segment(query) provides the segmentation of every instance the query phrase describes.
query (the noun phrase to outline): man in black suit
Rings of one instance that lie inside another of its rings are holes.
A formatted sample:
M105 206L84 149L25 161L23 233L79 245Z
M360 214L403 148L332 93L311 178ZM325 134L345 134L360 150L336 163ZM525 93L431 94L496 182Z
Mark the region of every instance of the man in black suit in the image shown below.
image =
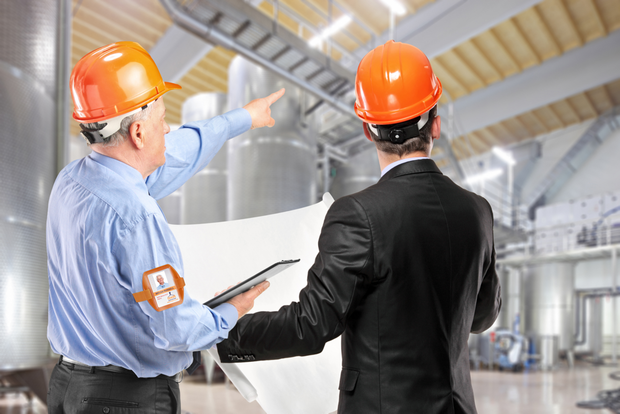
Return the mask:
M359 65L356 81L356 112L363 121L366 136L375 143L383 175L378 183L358 193L338 199L327 213L319 240L319 253L308 274L308 284L300 293L300 299L276 312L259 312L242 318L224 341L217 345L222 362L275 359L320 353L326 342L342 334L343 363L338 414L391 413L476 413L469 368L468 335L489 329L501 308L500 288L495 266L492 211L485 199L459 187L441 173L429 156L435 139L440 136L441 119L436 114L436 105L442 90L426 56L414 46L391 41L370 52Z

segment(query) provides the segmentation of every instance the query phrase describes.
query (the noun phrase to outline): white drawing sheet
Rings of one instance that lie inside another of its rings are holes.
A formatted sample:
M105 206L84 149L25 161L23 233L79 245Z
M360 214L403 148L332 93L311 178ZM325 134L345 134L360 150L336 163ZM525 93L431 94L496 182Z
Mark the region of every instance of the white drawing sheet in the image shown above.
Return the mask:
M275 310L299 298L298 293L306 284L308 270L314 262L318 249L317 243L326 212L333 201L332 195L326 194L321 202L311 206L283 213L241 220L207 224L170 226L179 244L183 257L186 288L194 299L204 302L213 297L214 293L242 281L277 261L298 258L302 261L270 279L270 288L256 300L252 312ZM340 337L326 344L323 353L313 356L235 364L221 364L214 349L209 351L236 387L249 402L256 399L267 414L327 414L336 411L338 398L338 385L341 367Z

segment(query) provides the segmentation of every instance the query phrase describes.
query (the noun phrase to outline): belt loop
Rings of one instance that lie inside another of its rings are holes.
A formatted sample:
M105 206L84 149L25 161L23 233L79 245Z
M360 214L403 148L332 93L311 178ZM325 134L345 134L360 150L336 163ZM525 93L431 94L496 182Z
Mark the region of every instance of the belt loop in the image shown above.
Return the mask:
M61 364L63 360L63 356L61 355L57 364L57 365L61 365Z
M89 370L90 375L91 374L94 374L95 372L95 367L93 366L91 366Z

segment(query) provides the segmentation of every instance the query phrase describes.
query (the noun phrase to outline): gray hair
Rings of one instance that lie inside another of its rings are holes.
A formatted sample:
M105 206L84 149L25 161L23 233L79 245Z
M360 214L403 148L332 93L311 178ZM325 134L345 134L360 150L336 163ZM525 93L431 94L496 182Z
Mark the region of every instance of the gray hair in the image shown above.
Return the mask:
M119 130L110 136L104 139L102 145L104 147L114 147L124 142L129 136L129 129L134 122L140 121L149 118L154 105L147 105L149 106L145 109L122 119ZM102 129L105 125L104 121L101 123L85 123L83 124L87 129L96 130ZM92 144L88 143L89 147Z

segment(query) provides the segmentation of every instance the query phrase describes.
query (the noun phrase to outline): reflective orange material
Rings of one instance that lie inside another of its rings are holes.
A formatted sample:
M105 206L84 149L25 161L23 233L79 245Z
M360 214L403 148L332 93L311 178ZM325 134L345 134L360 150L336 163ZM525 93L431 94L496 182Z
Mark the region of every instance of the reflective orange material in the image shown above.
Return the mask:
M434 74L428 59L419 49L411 45L390 40L386 44L379 46L367 54L359 64L356 77L356 94L355 111L359 118L368 123L381 125L399 123L416 117L430 110L440 99L442 91L442 86L439 80Z
M179 85L163 81L160 73L154 61L145 49L135 42L117 42L112 44L99 48L87 54L77 63L72 72L70 80L71 93L74 103L73 119L81 123L98 122L130 112L143 106L173 89L182 89Z

